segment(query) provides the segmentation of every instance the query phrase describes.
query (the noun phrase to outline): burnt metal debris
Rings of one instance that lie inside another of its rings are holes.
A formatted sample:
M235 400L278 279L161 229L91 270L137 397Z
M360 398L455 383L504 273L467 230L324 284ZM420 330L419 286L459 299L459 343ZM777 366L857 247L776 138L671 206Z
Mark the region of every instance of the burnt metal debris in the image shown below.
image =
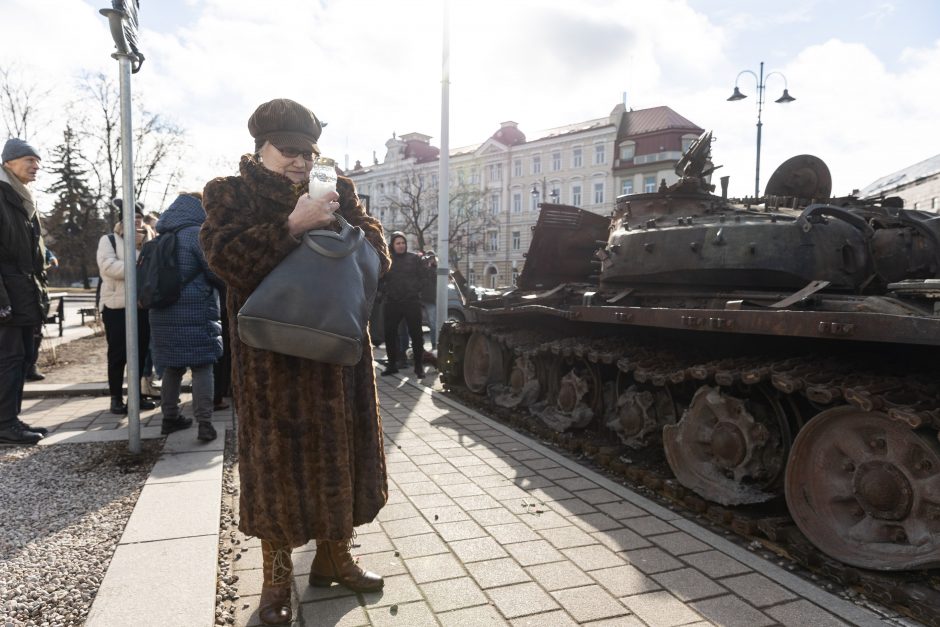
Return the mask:
M605 449L653 452L666 462L682 492L733 513L738 506L783 502L801 535L838 568L917 573L931 599L940 594L940 380L936 357L940 336L940 217L904 207L896 198L865 201L855 197L830 197L832 181L824 162L810 154L791 158L771 177L764 197L735 200L713 193L710 131L701 136L676 166L679 181L656 192L619 197L613 214L605 218L572 206L544 203L516 289L474 303L467 322L448 323L441 336L439 362L445 386L456 393L474 395L491 406L525 411L541 431L602 441Z

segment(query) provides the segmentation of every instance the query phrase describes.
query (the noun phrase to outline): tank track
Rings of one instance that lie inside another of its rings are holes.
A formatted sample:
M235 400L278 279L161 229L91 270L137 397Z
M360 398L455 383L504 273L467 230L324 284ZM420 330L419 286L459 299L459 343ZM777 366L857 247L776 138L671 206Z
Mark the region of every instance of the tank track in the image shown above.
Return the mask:
M789 515L782 515L779 505L728 507L707 501L678 483L667 466L632 461L635 456L605 428L559 432L548 427L522 407L510 408L495 406L485 394L475 394L462 385L458 364L463 359L461 337L477 332L497 341L510 355L534 358L551 355L575 358L628 373L637 381L660 387L688 383L724 386L766 384L813 407L844 403L865 411L879 410L914 429L925 429L940 437L940 389L933 378L926 376L900 377L882 374L872 369L860 371L836 360L817 359L810 356L781 358L755 356L699 360L700 355L632 345L617 338L564 337L554 338L544 332L470 322L456 324L443 332L453 335L449 339L442 336L441 348L449 347L449 355L439 355L441 377L446 393L504 423L576 456L582 456L624 484L652 492L667 502L753 542L827 580L852 589L885 606L932 627L940 627L940 569L885 572L857 568L830 558L810 543ZM631 461L624 461L626 451Z

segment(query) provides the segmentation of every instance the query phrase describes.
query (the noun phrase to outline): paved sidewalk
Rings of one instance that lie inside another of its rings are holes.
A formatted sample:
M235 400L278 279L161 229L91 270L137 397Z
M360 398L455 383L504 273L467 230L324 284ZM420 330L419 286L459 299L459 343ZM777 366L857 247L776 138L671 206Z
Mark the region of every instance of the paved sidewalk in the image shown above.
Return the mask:
M386 587L381 593L355 594L337 585L327 589L308 587L306 580L314 553L313 544L295 550L295 625L445 625L602 625L666 627L676 625L882 625L880 617L826 592L621 486L411 380L398 376L378 380L390 479L390 500L375 522L359 529L354 554L362 566L385 575ZM261 585L261 547L256 539L241 537L241 554L234 566L239 577L236 626L259 626L257 608Z

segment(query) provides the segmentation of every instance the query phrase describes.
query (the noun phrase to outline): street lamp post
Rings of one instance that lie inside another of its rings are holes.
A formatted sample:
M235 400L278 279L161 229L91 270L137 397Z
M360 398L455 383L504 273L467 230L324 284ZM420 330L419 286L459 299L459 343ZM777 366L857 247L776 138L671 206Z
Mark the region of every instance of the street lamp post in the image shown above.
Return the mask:
M533 182L530 192L533 198L540 198L544 200L546 196L547 179L544 176L541 181L541 190L540 192L538 182ZM560 196L558 188L553 187L553 188L549 195L553 204L557 204Z
M760 62L759 76L750 70L742 70L736 78L733 94L726 100L731 101L741 100L748 97L739 90L738 81L743 74L750 74L757 82L758 97L757 101L758 105L756 151L755 192L755 198L760 196L760 164L762 129L761 115L765 97L766 80L775 75L780 76L784 81L783 95L774 102L784 104L796 100L788 93L786 77L780 71L773 71L764 76L764 62Z

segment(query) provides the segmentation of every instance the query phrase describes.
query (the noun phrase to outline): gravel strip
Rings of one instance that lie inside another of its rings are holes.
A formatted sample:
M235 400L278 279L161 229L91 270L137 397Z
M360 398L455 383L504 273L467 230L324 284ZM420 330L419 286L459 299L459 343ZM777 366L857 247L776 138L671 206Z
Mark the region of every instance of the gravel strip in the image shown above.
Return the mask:
M79 626L83 624L120 538L150 471L162 448L163 440L144 441L141 456L130 456L125 442L59 445L48 447L0 448L0 554L0 616L5 627L38 626Z
M238 576L234 574L234 562L240 555L236 517L238 490L236 439L235 430L227 430L223 462L222 491L217 578L216 611L215 625L233 625L235 621L236 607L235 603L239 598L237 587Z

